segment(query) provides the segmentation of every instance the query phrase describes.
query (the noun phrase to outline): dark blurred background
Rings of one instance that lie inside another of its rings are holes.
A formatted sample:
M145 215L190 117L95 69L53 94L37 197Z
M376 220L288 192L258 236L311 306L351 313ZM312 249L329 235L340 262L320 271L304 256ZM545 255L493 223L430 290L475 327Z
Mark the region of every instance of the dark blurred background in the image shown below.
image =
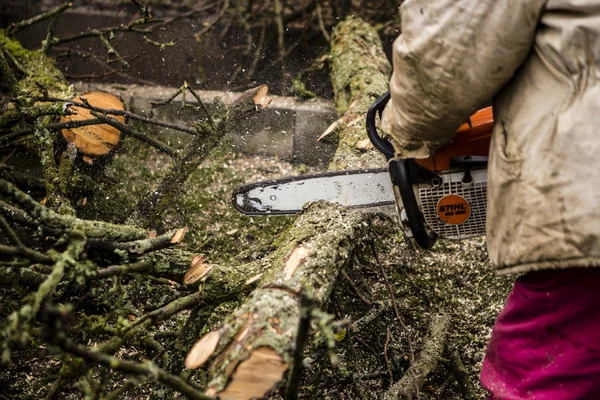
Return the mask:
M334 0L330 1L316 0L178 0L166 1L150 0L143 3L150 8L153 18L162 22L146 25L141 29L152 29L151 33L116 33L110 42L128 66L106 50L98 38L85 38L62 44L53 48L51 53L68 79L120 83L135 83L180 86L185 80L198 89L226 90L242 90L260 83L267 83L275 94L298 94L330 98L332 94L327 65L328 39L335 24L347 16L360 17L375 25L389 54L393 40L399 32L398 0ZM88 30L128 24L141 16L138 7L131 0L72 0L73 6L56 19L55 35L60 38L71 36ZM46 12L63 3L56 0L0 0L0 26L6 27L13 23ZM21 31L17 36L27 48L39 47L47 32L48 20ZM158 46L174 42L174 46Z

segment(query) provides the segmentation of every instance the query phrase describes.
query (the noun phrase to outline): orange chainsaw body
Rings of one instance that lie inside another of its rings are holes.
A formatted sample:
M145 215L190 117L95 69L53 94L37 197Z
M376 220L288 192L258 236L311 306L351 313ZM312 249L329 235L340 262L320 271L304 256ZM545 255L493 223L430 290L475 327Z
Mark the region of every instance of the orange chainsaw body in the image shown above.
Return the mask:
M425 159L414 159L418 164L432 171L443 171L451 169L451 158L461 156L488 156L493 126L493 118L492 107L487 107L478 111L470 117L470 123L466 123L459 127L451 143L437 150L432 157Z

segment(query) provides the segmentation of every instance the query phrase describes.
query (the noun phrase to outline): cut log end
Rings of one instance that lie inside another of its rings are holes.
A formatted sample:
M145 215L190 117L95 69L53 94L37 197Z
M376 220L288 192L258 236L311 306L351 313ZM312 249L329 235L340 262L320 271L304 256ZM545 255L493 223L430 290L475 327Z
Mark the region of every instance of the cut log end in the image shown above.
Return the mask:
M175 244L180 243L184 238L189 229L188 227L184 227L184 228L177 229L171 238L170 243Z
M205 262L205 258L202 256L195 256L192 260L190 268L184 277L184 285L190 285L208 276L212 270L213 266Z
M207 391L218 395L220 400L248 400L254 398L262 398L281 380L289 365L273 348L266 346L262 346L253 351L250 357L239 364L226 388L216 394L214 388Z
M119 144L121 134L119 130L107 124L97 124L62 130L62 135L69 143L73 143L79 152L83 154L90 164L94 157L99 157L109 153ZM85 93L73 100L82 103L86 101L93 106L105 109L118 110L124 110L124 105L120 98L110 93L97 91ZM75 106L68 107L74 114L61 117L60 122L81 121L87 120L95 118L89 109ZM125 117L118 115L107 115L120 122L125 123Z
M208 333L195 343L189 352L185 360L185 367L188 369L195 369L203 365L214 352L218 344L221 337L221 334L217 329Z
M286 279L291 279L297 269L311 253L310 249L301 245L299 245L288 255L285 261L284 275Z

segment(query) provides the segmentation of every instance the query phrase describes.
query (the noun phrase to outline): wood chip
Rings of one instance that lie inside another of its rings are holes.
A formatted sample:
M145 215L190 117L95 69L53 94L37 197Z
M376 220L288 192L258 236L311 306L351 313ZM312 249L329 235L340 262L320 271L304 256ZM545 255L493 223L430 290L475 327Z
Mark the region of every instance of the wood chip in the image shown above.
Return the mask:
M357 143L355 147L360 150L366 150L371 149L373 148L373 144L371 142L369 138L364 138L366 139L361 140Z
M336 131L337 127L338 128L342 121L342 119L340 118L334 122L317 138L317 142L321 141L323 139L332 133Z
M84 161L92 164L94 157L105 155L109 153L117 146L120 141L121 134L119 130L107 124L98 124L69 129L63 129L61 132L63 136L69 143L73 143L79 152L84 154ZM96 91L83 94L73 100L82 103L86 100L90 105L105 109L120 110L124 110L124 105L120 98L112 94L100 91ZM90 110L82 107L70 106L69 108L74 114L61 117L59 122L79 121L95 119ZM118 115L107 115L121 123L125 123L125 117Z
M203 365L214 352L218 344L222 334L217 330L214 330L205 335L199 340L196 342L187 355L185 361L185 367L188 369L195 369Z
M175 244L181 242L185 236L185 235L188 231L189 230L188 227L184 227L177 230L172 237L170 241L170 243Z
M246 282L245 281L245 285L249 285L255 282L260 279L263 275L263 273L261 273L249 278L248 278Z
M289 366L273 348L266 346L262 346L253 351L250 357L239 364L232 377L229 383L223 391L216 393L221 400L246 400L264 397L282 378Z
M268 95L268 86L264 84L259 86L257 91L253 99L254 103L256 104L259 109L263 109L267 107L271 102L272 100Z
M191 263L191 267L185 275L183 281L185 285L190 285L208 276L213 269L213 266L205 262L205 257L198 255L193 258Z
M290 279L294 274L298 267L303 263L305 258L309 256L311 252L308 248L301 245L299 245L288 255L285 261L284 275L286 279Z

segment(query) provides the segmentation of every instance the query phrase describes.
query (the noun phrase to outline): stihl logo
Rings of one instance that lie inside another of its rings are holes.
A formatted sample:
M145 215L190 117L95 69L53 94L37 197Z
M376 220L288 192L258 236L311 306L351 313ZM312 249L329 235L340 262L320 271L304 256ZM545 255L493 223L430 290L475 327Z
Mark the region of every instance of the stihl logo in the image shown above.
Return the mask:
M460 225L467 221L470 215L470 206L466 199L458 195L450 194L452 195L447 195L441 198L437 206L437 213L440 219L448 224L455 225Z
M445 212L448 216L448 213L453 212L455 212L455 214L466 213L468 207L466 203L460 203L458 204L444 205L440 206L438 212Z

